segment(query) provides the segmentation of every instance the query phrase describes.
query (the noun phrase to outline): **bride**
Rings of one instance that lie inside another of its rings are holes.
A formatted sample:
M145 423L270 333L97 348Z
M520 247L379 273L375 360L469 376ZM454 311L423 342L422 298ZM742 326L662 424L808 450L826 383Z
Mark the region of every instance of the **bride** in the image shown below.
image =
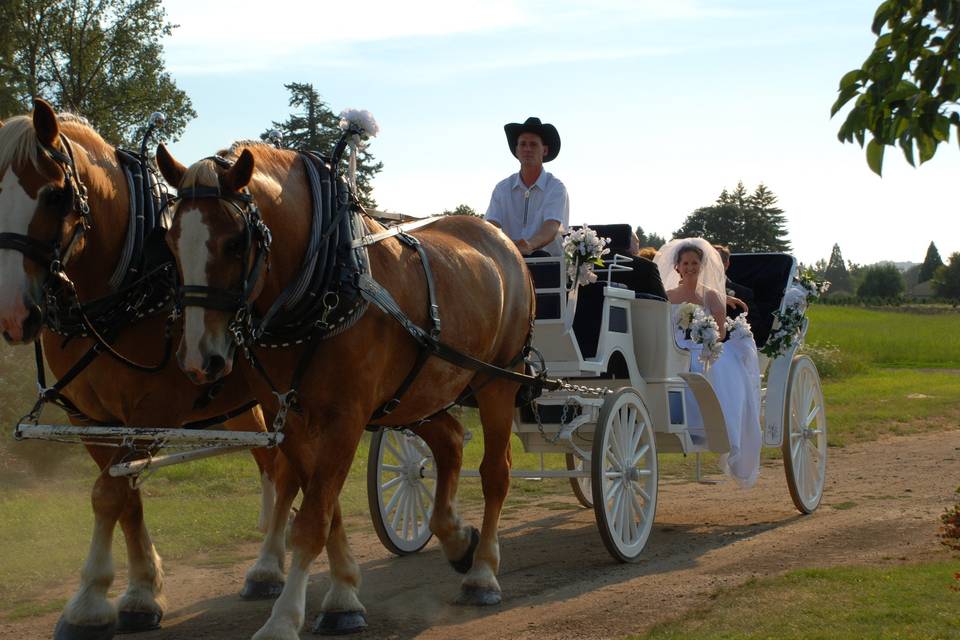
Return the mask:
M700 357L701 345L692 341L679 326L678 308L685 302L701 306L717 323L721 340L726 338L726 312L725 273L720 255L710 244L700 237L671 240L659 250L654 259L659 269L671 306L679 346L691 352L691 371L704 373L717 395L723 413L731 450L720 458L720 467L742 487L747 488L755 483L758 475L761 444L760 414L760 376L757 350L751 334L742 330L733 331L716 361L705 370ZM704 437L703 420L692 393L687 390L688 418L692 439L702 442Z

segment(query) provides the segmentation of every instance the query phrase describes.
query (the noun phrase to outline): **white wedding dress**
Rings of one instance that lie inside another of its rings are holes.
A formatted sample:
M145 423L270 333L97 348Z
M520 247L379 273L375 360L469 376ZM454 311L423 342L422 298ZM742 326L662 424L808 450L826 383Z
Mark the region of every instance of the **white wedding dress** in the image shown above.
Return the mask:
M754 485L758 476L762 438L760 423L760 375L757 349L752 337L736 332L723 345L722 353L707 369L705 376L713 388L719 401L726 424L731 451L720 458L720 468L744 489ZM699 357L702 347L685 336L684 331L677 326L679 304L672 304L671 308L676 334L677 345L691 352L691 371L704 374L704 366ZM686 389L687 422L694 443L705 443L703 419L692 392Z

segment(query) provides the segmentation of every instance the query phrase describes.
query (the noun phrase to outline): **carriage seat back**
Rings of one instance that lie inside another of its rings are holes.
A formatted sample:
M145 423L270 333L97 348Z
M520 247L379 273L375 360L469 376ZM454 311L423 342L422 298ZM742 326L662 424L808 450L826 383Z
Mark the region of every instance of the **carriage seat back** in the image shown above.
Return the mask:
M671 315L671 308L669 302L647 299L637 299L632 302L631 309L632 332L637 366L639 373L647 380L656 380L674 377L680 372L690 371L690 352L677 346L674 327Z
M727 274L730 280L753 290L754 296L748 316L757 346L762 347L766 342L771 330L774 312L780 309L784 294L796 269L796 261L791 255L783 253L758 253L754 254L732 254Z
M591 358L596 356L601 328L604 302L603 290L608 284L608 275L610 282L633 291L641 297L666 300L666 294L656 265L647 259L629 255L632 228L626 224L611 224L607 225L590 225L600 237L609 238L610 256L617 255L627 257L628 261L618 260L619 264L629 267L629 271L614 271L609 274L603 272L603 268L597 267L598 282L580 288L577 309L573 324L575 334L584 358Z

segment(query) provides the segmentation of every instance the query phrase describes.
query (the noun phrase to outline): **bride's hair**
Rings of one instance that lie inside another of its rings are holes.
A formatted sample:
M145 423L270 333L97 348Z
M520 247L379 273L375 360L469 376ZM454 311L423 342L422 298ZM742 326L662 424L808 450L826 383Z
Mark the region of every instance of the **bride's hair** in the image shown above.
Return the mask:
M704 238L692 237L674 239L668 242L661 247L654 258L654 262L658 267L665 290L669 291L679 286L680 276L677 267L684 253L693 252L699 257L701 264L697 287L698 294L706 299L706 291L713 291L721 300L723 305L726 306L726 279L725 272L720 255Z
M680 245L676 250L674 261L674 265L679 265L682 259L682 257L685 253L692 252L696 254L701 262L703 261L704 253L700 247L693 243L688 242Z

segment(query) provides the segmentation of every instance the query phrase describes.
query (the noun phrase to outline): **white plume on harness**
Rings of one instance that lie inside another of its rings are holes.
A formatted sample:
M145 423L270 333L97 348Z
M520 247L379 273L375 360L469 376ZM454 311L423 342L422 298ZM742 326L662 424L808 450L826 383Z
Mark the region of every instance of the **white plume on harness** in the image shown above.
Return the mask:
M355 192L357 187L356 178L356 159L358 150L365 147L361 136L366 138L375 137L379 131L379 127L371 113L367 110L355 109L345 109L340 114L340 127L345 131L352 128L358 130L348 141L351 150L349 158L349 170L348 179L351 187Z

